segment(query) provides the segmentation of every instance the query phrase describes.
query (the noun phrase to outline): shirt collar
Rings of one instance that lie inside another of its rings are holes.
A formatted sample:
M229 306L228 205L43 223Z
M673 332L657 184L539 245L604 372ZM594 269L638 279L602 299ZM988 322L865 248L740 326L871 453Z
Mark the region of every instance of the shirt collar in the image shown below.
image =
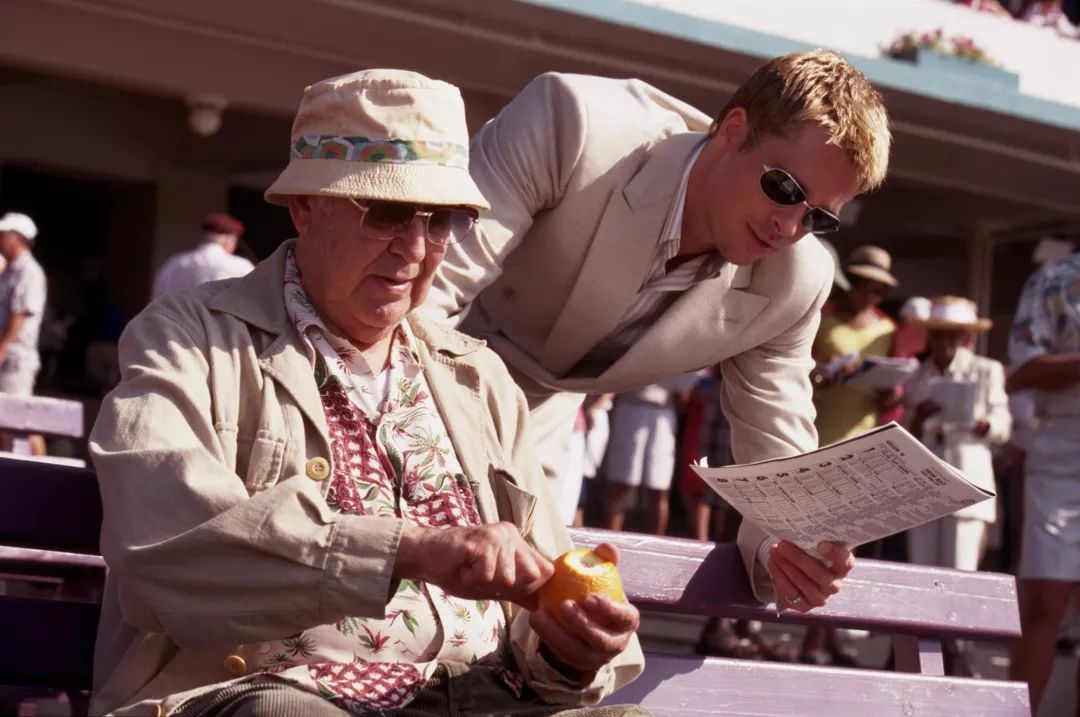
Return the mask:
M681 245L681 234L689 180L692 170L704 149L708 141L705 137L690 154L672 202L672 206L659 239L660 252L665 258L665 262L677 256ZM712 252L701 257L701 261L691 260L699 264L694 279L694 283L717 277L727 262L718 252Z

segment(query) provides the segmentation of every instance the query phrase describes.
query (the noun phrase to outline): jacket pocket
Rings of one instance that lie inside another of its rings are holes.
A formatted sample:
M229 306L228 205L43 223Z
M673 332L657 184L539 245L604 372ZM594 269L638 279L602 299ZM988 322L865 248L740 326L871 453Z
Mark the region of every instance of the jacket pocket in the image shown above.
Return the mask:
M531 530L534 512L537 500L536 496L518 486L510 473L503 469L492 466L490 470L492 487L499 519L512 521L519 529L523 536L527 536Z
M282 469L286 442L282 439L275 438L264 431L259 431L251 445L245 476L245 484L250 494L256 493L273 485L279 480Z

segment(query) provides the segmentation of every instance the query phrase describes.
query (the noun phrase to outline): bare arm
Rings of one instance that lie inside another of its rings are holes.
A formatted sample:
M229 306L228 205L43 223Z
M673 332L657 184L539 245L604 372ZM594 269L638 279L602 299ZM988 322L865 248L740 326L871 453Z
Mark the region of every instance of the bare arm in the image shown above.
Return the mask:
M1007 385L1008 392L1030 389L1049 391L1057 391L1069 388L1080 382L1080 354L1052 355L1047 354L1034 357L1015 370L1008 378Z

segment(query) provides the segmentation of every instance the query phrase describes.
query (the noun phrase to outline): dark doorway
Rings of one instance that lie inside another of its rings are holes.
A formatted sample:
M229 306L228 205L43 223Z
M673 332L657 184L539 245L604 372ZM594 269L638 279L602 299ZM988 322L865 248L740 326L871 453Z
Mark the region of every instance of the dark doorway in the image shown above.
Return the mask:
M33 251L48 277L48 306L40 343L43 365L37 384L39 393L97 395L108 388L101 380L87 375L86 355L91 344L115 343L125 323L146 305L151 280L150 271L156 192L152 184L57 172L35 167L7 165L0 168L0 210L22 211L32 217L40 229Z

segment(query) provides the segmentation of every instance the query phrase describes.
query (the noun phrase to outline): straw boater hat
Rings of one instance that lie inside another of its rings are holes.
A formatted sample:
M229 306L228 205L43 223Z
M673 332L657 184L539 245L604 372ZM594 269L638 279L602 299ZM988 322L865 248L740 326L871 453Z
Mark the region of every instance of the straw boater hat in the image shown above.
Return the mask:
M315 195L377 199L421 204L470 206L484 211L490 207L468 172L468 135L462 96L455 86L411 72L398 70L365 70L318 82L306 88L291 133L291 152L288 166L264 195L268 202L285 205L287 195Z
M966 298L954 296L941 296L932 298L929 316L924 319L916 319L911 322L932 330L949 330L975 332L983 332L988 330L992 327L993 321L987 318L978 318L976 303Z
M846 274L876 281L894 288L899 285L898 280L890 273L892 261L888 252L876 246L865 245L855 248L849 256L844 268Z

